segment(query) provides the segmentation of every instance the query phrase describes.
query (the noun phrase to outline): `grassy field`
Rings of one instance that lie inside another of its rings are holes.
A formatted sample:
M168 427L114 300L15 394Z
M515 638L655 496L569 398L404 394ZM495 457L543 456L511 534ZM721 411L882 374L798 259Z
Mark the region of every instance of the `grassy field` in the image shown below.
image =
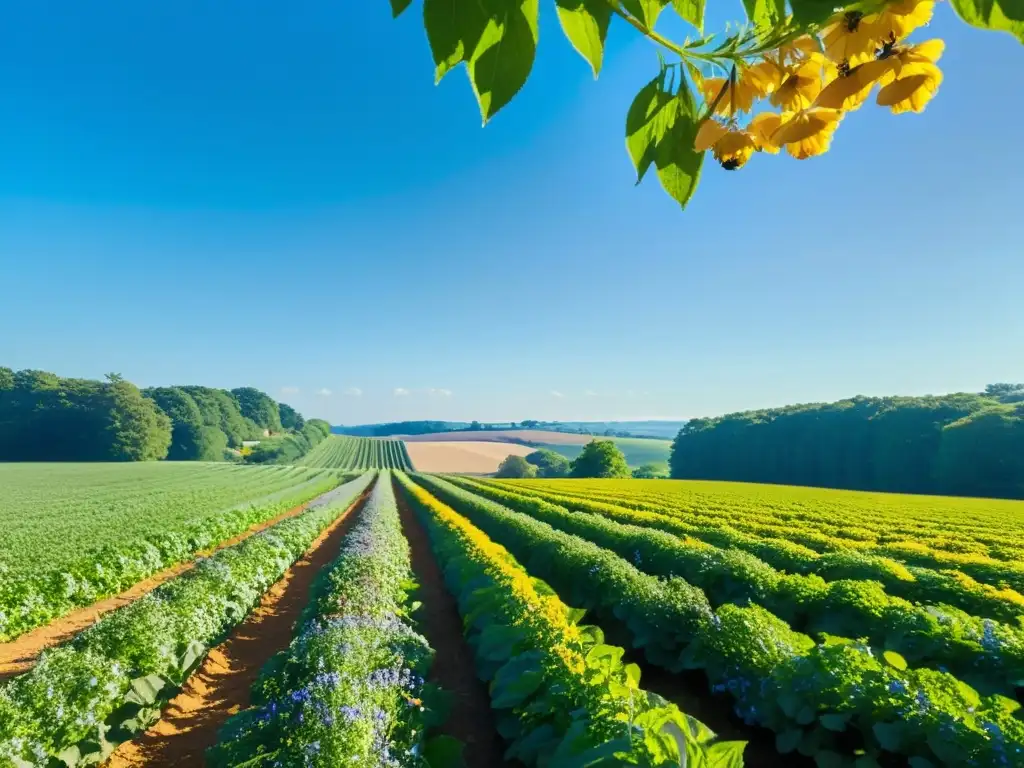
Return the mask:
M14 573L59 568L97 547L177 531L182 523L216 515L236 506L271 499L276 495L288 493L322 474L319 470L281 466L245 466L211 463L179 462L64 464L0 464L0 566Z
M628 464L633 468L646 464L652 463L667 468L672 442L668 440L661 440L641 438L603 437L588 438L586 439L606 439L614 441L626 458ZM544 447L557 452L571 460L576 458L581 452L583 448L582 444L545 444Z

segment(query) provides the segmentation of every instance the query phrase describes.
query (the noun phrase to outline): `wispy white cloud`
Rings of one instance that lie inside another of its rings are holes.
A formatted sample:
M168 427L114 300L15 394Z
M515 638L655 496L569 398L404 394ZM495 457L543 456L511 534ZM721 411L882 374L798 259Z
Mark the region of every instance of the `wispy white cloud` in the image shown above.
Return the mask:
M451 397L453 393L450 389L442 388L429 388L428 391L428 395L434 397Z
M560 399L564 398L565 396L563 393L557 390L551 390L550 394L554 397Z
M343 391L344 395L352 397L358 397L362 396L363 392L359 387L350 387Z
M584 390L583 395L587 397L597 397L598 393L597 392L593 390L587 389L588 390Z
M327 388L322 388L317 390L316 394L322 396L326 397L331 395L332 391Z
M406 396L410 395L410 390L402 387L397 387L393 389L393 394L395 397Z
M295 386L284 386L280 388L280 394L285 395L294 395L299 393L299 388Z

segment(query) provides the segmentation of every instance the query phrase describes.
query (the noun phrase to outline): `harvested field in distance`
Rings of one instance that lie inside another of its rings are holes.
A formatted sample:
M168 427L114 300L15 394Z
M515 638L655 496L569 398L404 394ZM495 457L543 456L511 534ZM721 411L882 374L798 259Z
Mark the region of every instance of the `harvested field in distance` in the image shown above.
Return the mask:
M409 443L424 442L500 442L513 443L521 441L539 444L552 444L583 445L592 440L595 436L543 430L481 430L433 433L416 435L397 435L393 437ZM425 471L416 463L417 471Z
M431 472L444 472L484 474L495 472L503 459L510 455L524 456L534 452L535 448L510 443L478 441L409 442L405 444L416 471Z

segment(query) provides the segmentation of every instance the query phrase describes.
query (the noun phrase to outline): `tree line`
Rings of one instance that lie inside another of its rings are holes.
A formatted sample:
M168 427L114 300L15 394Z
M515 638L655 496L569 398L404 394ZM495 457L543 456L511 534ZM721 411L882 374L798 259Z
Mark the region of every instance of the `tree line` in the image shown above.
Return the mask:
M680 430L672 446L670 465L672 478L728 480L842 488L860 490L1012 498L1024 498L1024 384L992 384L984 392L917 397L856 397L832 403L808 404L730 414L714 418L692 419Z
M250 386L227 390L198 386L181 386L140 389L117 374L108 374L104 381L61 377L47 371L0 369L0 461L105 461L190 460L213 461L241 458L251 462L287 462L299 457L327 436L331 427L322 420L305 420L295 409ZM250 452L243 449L245 442L259 441Z

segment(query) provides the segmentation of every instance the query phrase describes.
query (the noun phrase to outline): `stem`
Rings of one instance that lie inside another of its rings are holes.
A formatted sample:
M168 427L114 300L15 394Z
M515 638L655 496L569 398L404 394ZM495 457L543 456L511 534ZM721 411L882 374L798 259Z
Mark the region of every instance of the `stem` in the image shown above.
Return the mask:
M622 10L619 6L616 0L609 0L609 4L615 14L619 16L655 43L671 51L684 58L689 57L690 53L680 46L672 42L655 31L647 27L638 20Z

